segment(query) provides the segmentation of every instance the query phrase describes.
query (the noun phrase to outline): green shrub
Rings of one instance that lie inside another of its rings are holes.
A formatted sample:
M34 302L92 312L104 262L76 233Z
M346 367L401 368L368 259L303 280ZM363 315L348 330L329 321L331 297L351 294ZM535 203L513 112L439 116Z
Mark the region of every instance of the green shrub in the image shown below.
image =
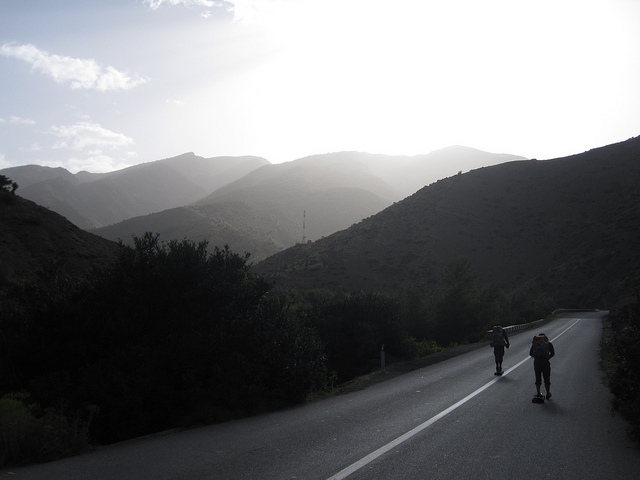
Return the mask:
M445 349L432 340L418 340L411 338L414 346L416 358L420 358L425 357L438 352Z
M619 310L610 314L609 319L613 335L611 336L610 343L606 348L614 367L609 379L609 387L615 398L613 402L613 409L617 411L629 422L632 435L636 440L640 440L640 280L639 278L634 293L634 299Z
M509 306L502 291L488 288L478 290L468 261L453 262L433 289L418 284L398 294L331 291L282 291L249 271L248 258L231 252L227 246L208 251L206 242L179 241L160 242L156 233L134 239L134 248L122 245L117 260L107 269L94 272L88 279L73 281L56 273L55 266L37 283L17 287L0 307L0 397L28 385L29 397L7 396L3 398L1 462L34 461L68 455L86 448L90 424L92 441L110 443L171 428L230 419L304 401L311 392L341 383L379 367L381 345L391 361L434 354L442 345L467 341L484 332L483 327L498 318L504 318Z
M368 373L379 364L381 346L384 344L386 353L391 357L400 358L410 358L413 354L412 345L399 317L399 306L397 300L391 296L375 293L365 293L361 292L349 293L330 291L315 291L306 293L306 300L309 304L315 327L324 345L326 354L328 371L336 373L338 383L343 383L359 375Z
M225 247L208 252L206 242L174 241L160 243L157 235L147 234L134 240L134 248L122 246L117 261L108 268L75 285L50 276L50 280L16 291L11 301L0 305L0 396L27 385L32 402L39 404L48 429L43 430L50 451L65 455L75 441L83 442L84 425L72 412L85 412L85 405L99 405L100 412L91 423L91 439L100 443L110 443L175 427L229 419L303 401L311 390L324 388L326 377L324 349L313 326L288 298L272 292L271 284L250 273L246 258Z
M42 422L35 417L33 406L25 404L26 396L19 394L10 394L0 398L0 465L10 465L20 462L36 459L41 448L39 444L42 430Z
M81 420L79 414L70 420L64 414L62 409L57 410L50 407L41 413L39 406L31 402L28 395L23 393L12 393L0 398L0 465L4 466L46 461L64 457L86 451L89 445L88 434L88 428L89 422Z

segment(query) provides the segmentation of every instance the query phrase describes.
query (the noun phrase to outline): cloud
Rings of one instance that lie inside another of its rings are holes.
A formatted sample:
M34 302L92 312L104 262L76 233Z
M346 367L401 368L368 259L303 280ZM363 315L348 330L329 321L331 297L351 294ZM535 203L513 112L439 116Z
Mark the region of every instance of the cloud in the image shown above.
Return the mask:
M3 118L0 118L0 123L6 123L18 125L33 125L37 122L31 119L27 119L15 116L12 116L7 119Z
M73 125L63 126L53 126L49 128L49 132L60 139L52 147L57 149L66 148L77 151L82 151L88 148L94 149L107 148L119 148L134 144L134 140L122 134L110 131L97 124L89 122L79 122Z
M225 6L226 2L222 1L200 0L143 0L143 3L149 6L152 10L156 10L165 4L173 6L178 5L191 6L214 7L220 7Z
M16 45L5 43L0 48L0 55L21 59L31 64L32 68L52 77L59 84L69 83L72 89L95 89L99 91L118 90L128 90L147 82L147 78L136 75L132 76L117 70L110 66L105 68L101 66L93 59L81 59L51 54L41 50L32 44Z

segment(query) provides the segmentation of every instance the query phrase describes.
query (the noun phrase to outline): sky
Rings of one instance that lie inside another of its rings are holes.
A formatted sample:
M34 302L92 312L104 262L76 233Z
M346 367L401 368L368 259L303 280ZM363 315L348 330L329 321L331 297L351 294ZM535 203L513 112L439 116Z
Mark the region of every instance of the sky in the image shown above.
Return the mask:
M540 159L559 158L640 135L640 0L195 0L0 0L0 168L30 164L63 167L74 173L83 170L100 173L191 152L203 157L256 155L276 164L323 152L354 151L394 155L416 155L455 145Z

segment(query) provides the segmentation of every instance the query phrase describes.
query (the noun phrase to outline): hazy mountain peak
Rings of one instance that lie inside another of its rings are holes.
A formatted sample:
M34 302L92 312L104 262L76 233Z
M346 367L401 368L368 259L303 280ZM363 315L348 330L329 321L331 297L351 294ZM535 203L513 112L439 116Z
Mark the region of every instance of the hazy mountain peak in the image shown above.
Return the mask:
M564 307L587 306L606 308L609 302L615 301L627 277L640 270L640 258L637 254L637 239L640 234L640 198L637 187L640 180L640 138L568 157L543 161L513 161L442 179L345 230L336 233L305 247L292 247L256 265L255 270L284 285L314 288L337 286L350 290L381 291L398 288L416 281L427 288L434 285L441 272L449 262L465 257L469 259L483 284L493 283L511 293L530 295L549 294Z

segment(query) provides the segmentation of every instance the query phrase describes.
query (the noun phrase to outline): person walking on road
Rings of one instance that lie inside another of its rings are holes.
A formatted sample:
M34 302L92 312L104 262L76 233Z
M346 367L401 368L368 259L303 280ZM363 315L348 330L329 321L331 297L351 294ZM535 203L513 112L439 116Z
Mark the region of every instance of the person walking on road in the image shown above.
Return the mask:
M550 399L552 395L550 391L550 377L551 373L550 360L555 354L553 345L543 332L533 337L529 355L534 358L534 368L537 397L542 397L541 390L542 380L544 382L546 393L546 399Z
M503 372L502 367L505 345L508 349L510 345L506 331L502 328L500 324L498 324L493 327L492 334L492 339L490 345L494 350L494 354L496 366L496 370L495 375L502 375Z

